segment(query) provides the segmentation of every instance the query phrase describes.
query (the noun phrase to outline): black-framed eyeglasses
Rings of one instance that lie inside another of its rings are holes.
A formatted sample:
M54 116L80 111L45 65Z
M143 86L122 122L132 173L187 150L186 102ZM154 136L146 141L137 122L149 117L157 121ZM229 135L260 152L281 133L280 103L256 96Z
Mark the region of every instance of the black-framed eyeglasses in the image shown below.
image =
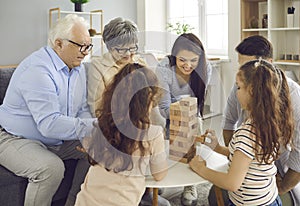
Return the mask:
M79 48L80 46L80 52L84 52L88 51L88 52L93 48L93 44L86 45L84 44L82 45L71 40L67 39L64 40L66 40L73 44L78 46Z
M136 45L135 47L123 48L115 48L115 49L119 54L123 54L127 53L128 50L130 53L134 53L138 50L138 46Z

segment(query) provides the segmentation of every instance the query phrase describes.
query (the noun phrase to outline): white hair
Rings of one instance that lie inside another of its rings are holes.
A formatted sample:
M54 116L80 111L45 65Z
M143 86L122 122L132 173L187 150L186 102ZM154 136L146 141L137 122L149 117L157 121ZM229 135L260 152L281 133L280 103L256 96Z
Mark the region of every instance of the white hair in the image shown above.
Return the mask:
M65 18L58 19L57 23L51 28L50 29L48 36L48 45L53 48L55 44L55 40L58 39L68 39L72 38L72 35L71 30L75 24L81 24L87 27L88 30L89 26L88 24L83 17L81 17L75 14L69 14L64 17Z

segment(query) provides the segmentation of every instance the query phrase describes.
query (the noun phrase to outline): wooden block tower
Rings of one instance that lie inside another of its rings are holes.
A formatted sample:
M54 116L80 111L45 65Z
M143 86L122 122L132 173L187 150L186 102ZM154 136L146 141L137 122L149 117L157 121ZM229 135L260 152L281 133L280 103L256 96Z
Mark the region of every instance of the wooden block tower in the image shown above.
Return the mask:
M198 131L198 127L199 127L197 118L197 98L193 97L185 97L179 101L171 104L170 107L170 137L169 154L169 158L175 161L180 161L184 163L188 163L190 159L194 157L196 150L194 146L195 135L197 135Z

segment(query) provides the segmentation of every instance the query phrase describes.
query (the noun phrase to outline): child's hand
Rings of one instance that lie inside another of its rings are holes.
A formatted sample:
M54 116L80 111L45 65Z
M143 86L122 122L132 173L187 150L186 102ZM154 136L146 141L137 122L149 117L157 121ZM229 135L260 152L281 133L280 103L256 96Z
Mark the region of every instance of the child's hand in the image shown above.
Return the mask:
M82 146L76 146L76 150L78 150L78 151L86 154L87 156L88 161L91 165L95 165L98 163L90 156L89 155L86 151Z
M81 146L76 146L76 150L80 151L78 152L86 153L86 150Z
M216 131L212 130L207 129L204 135L201 135L205 137L205 139L204 144L211 148L212 150L216 150L214 149L219 145L217 137L215 136L215 132Z
M189 165L193 171L194 171L200 175L200 170L201 172L202 168L206 167L206 161L203 159L198 155L196 155L189 163Z

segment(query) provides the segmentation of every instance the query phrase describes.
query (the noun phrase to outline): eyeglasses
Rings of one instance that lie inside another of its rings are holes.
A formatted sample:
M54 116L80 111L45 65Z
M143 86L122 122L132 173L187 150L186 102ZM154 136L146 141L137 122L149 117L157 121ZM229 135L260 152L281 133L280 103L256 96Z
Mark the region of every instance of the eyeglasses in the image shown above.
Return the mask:
M67 39L64 40L66 40L73 44L78 46L79 48L80 46L80 52L84 52L88 51L88 52L92 49L93 45L93 44L86 45L84 44L82 45L71 40Z
M127 53L128 50L130 53L133 53L137 51L138 50L138 46L136 45L135 47L125 48L115 48L115 49L119 54L123 54Z

